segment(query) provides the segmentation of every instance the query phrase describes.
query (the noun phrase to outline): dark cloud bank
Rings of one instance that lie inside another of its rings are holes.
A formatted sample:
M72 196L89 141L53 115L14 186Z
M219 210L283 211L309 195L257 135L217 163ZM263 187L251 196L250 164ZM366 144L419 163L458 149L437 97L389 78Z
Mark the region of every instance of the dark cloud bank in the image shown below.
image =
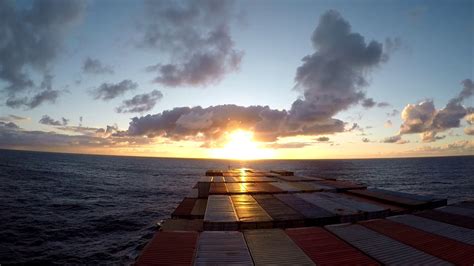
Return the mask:
M0 53L0 92L5 100L6 105L13 108L34 108L45 102L54 103L61 93L52 87L53 76L49 74L51 64L60 51L66 32L80 20L85 9L85 3L81 0L62 1L58 0L43 0L41 1L33 1L31 6L24 8L17 6L15 1L0 1L0 34L1 38ZM39 83L32 78L33 74L43 75L43 81Z

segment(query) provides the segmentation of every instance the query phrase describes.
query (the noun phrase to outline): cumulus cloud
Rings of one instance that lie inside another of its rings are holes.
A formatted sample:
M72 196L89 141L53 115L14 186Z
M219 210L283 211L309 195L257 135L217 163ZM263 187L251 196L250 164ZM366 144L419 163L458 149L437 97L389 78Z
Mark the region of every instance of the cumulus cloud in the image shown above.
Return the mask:
M114 72L113 68L110 66L104 65L101 61L97 59L93 59L89 57L85 59L83 64L82 67L83 72L89 74L113 74Z
M367 143L371 141L367 138L362 138L362 142Z
M157 101L161 100L163 96L161 92L157 90L153 90L152 92L143 94L139 94L128 100L124 100L120 106L115 109L119 113L140 113L144 112L149 111L156 105Z
M465 128L464 129L465 134L468 135L474 135L474 110L468 110L469 114L468 113L465 117L465 119L469 126Z
M84 1L80 0L63 1L51 0L42 1L38 0L28 5L16 5L16 1L0 1L0 34L2 38L0 42L0 80L4 82L5 86L0 88L0 92L5 94L6 105L12 108L24 107L29 108L34 108L45 102L53 103L59 95L59 91L53 90L49 86L37 85L33 77L35 73L45 77L46 82L51 82L49 70L54 60L60 52L65 34L72 26L76 24L83 14L85 7Z
M147 68L148 71L157 74L153 81L169 87L188 86L203 86L218 82L228 73L238 70L244 52L236 50L231 36L230 25L236 14L232 1L198 0L200 1L147 1L145 5L146 11L142 23L145 30L142 42L142 46L170 55L169 63L160 62Z
M138 84L134 82L131 80L124 80L119 83L114 84L112 83L104 83L102 84L94 90L92 91L92 95L93 95L95 99L100 99L106 101L116 98L125 94L126 92L134 90L138 87Z
M63 117L61 120L62 121L56 120L47 115L43 115L41 119L39 121L40 124L56 126L66 126L68 123L68 119L67 119Z
M330 119L336 114L363 100L367 106L374 102L366 99L363 89L369 84L365 76L373 69L383 63L383 46L380 42L374 41L366 42L365 38L358 33L352 32L350 24L336 11L330 10L321 16L319 23L312 35L311 41L316 51L312 54L306 56L302 59L303 63L297 70L295 79L296 83L295 87L303 92L303 97L294 102L290 110L290 118L298 123L308 123Z
M387 128L391 128L393 125L391 120L388 120L384 123L384 127Z
M440 133L452 128L457 128L461 126L461 121L468 113L470 109L463 106L462 102L474 94L474 84L471 79L467 79L462 82L463 88L457 97L451 99L445 107L438 110L436 109L432 100L428 100L415 104L408 104L403 110L401 116L403 122L400 128L399 135L407 134L420 133L423 142L432 142L444 138L444 136L436 136Z

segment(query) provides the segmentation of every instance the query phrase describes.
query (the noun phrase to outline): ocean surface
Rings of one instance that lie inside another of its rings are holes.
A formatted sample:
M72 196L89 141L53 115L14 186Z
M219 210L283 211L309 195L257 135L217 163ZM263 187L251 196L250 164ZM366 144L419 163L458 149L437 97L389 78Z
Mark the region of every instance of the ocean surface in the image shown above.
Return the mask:
M245 166L260 169L283 169L292 170L300 174L322 176L358 181L373 187L423 194L434 194L454 202L474 197L474 156L464 157L352 160L278 160L241 162L217 160L175 159L99 156L28 152L0 150L0 264L25 263L63 264L70 263L91 264L106 263L131 264L152 235L157 222L168 217L172 211L200 177L207 169Z

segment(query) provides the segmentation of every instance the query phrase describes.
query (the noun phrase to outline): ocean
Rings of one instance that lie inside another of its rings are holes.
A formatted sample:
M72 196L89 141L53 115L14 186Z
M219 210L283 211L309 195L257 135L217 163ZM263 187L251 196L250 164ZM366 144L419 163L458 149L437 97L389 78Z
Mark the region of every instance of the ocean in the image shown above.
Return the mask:
M0 150L0 254L0 264L20 263L53 264L102 264L106 263L125 264L132 263L143 247L152 236L157 222L168 217L172 211L207 169L234 167L247 167L259 169L282 169L293 170L298 174L330 177L361 182L373 187L422 194L432 194L449 199L450 203L474 197L474 156L423 158L344 160L269 160L244 162L219 160L150 158L63 154Z

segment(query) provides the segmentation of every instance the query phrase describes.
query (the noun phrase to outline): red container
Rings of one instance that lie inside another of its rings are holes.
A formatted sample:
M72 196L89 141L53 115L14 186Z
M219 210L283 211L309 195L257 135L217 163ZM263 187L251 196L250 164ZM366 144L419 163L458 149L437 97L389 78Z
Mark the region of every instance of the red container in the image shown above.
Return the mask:
M380 264L357 249L348 244L324 229L317 227L308 227L306 228L289 229L285 230L288 235L306 254L309 257L318 265L380 265Z
M198 235L198 232L173 231L169 232L157 232L152 239L146 246L137 260L136 265L192 265L195 252Z
M459 265L474 265L474 246L467 244L441 236L422 231L406 225L387 220L372 220L368 221L360 222L360 224L370 229L390 237L396 240L432 255L449 262Z
M173 219L174 218L190 218L192 210L195 204L197 199L195 198L184 198L183 200L174 211L171 215Z

